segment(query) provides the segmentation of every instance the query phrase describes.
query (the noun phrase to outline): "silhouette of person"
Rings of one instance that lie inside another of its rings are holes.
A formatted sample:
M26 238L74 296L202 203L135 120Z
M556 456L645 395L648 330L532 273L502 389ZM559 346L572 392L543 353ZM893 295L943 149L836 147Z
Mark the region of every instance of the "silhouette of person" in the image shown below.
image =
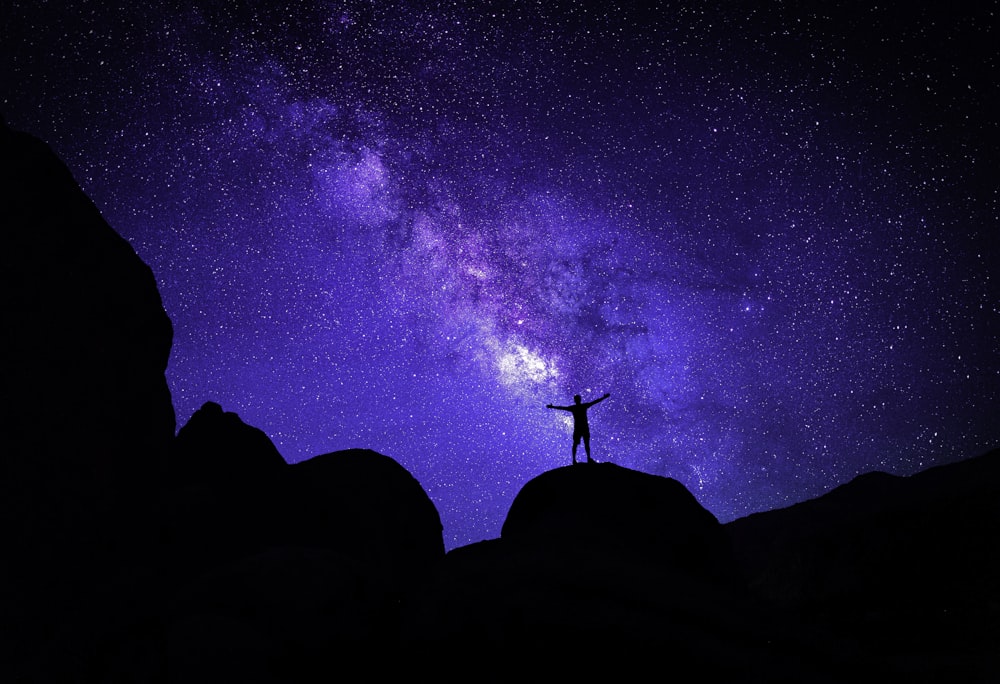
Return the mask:
M546 408L564 410L570 412L573 416L574 421L573 444L572 448L573 464L577 464L576 456L579 443L583 439L588 463L595 462L591 457L589 426L587 416L587 409L608 398L611 394L607 393L592 402L582 403L581 394L574 395L574 404L569 406L546 405Z

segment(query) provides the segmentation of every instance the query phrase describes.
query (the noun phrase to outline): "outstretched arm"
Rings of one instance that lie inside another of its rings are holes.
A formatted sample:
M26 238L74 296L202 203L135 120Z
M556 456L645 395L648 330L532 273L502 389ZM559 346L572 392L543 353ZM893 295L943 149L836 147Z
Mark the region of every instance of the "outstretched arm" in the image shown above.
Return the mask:
M588 407L592 406L610 397L610 393L606 393L606 394L599 398L587 404Z
M566 410L570 410L570 406L561 406L549 404L548 405L547 403L546 408L553 409Z

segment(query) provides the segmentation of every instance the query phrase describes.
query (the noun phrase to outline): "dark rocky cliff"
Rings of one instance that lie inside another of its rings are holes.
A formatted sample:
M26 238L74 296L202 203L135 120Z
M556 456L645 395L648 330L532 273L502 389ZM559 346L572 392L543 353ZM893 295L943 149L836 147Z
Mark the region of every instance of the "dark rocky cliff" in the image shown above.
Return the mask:
M866 473L818 498L784 509L753 515L726 525L742 573L753 592L764 600L800 617L806 625L827 629L855 649L898 664L910 676L968 679L983 671L1000 674L996 645L1000 638L1000 544L1000 450L903 478L883 473Z
M166 451L174 433L174 413L164 375L173 332L162 306L153 275L126 242L110 228L64 166L43 142L0 125L0 203L3 213L3 247L0 251L0 306L3 330L0 342L3 385L0 427L4 442L0 464L0 535L3 539L5 560L0 571L0 594L4 615L0 646L0 666L52 632L49 614L67 609L77 594L103 573L105 561L119 553L128 553L150 524L150 501L161 477Z
M0 526L5 548L0 573L0 677L3 681L326 682L363 670L366 677L488 681L656 677L728 682L997 681L1000 677L1000 546L1000 452L905 477L868 474L813 501L722 525L678 482L606 464L583 464L545 472L526 484L511 506L500 537L444 553L439 513L417 481L392 458L366 450L339 451L288 466L266 434L209 401L174 438L174 418L163 374L172 334L150 271L104 221L50 150L35 138L0 128L0 172L6 245L2 252L3 451L0 466Z

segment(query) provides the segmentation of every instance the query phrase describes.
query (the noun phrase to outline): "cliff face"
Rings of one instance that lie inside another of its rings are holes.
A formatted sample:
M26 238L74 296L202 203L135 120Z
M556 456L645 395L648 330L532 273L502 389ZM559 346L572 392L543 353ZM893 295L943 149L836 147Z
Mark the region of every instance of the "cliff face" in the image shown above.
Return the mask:
M173 332L151 272L126 241L113 231L49 148L31 136L0 127L0 185L4 215L4 248L1 252L3 287L0 293L4 313L3 362L6 391L2 423L10 451L39 453L68 462L77 459L78 470L89 472L113 468L144 470L136 453L163 452L173 437L175 427L173 410L164 375ZM24 459L9 457L7 467L27 461L26 469L42 458Z
M47 612L60 609L100 570L104 559L132 545L148 522L150 495L155 489L174 430L174 413L164 375L173 333L150 270L109 226L50 149L38 140L0 125L0 203L3 213L3 247L0 251L0 306L3 330L0 345L3 384L0 429L4 442L0 464L0 531L5 547L0 582L7 632L0 636L0 661L19 652L19 644L47 631Z

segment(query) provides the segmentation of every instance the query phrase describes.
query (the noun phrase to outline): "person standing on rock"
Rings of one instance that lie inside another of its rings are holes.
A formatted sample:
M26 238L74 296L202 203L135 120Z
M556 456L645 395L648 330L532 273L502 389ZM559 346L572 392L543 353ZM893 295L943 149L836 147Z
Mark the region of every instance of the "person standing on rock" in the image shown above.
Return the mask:
M579 443L583 440L587 457L587 464L596 462L591 458L590 434L587 416L587 409L608 398L611 394L607 393L592 402L582 403L581 394L574 395L574 404L568 406L546 405L546 408L564 410L569 412L573 415L574 425L572 453L573 464L577 464L577 451Z

